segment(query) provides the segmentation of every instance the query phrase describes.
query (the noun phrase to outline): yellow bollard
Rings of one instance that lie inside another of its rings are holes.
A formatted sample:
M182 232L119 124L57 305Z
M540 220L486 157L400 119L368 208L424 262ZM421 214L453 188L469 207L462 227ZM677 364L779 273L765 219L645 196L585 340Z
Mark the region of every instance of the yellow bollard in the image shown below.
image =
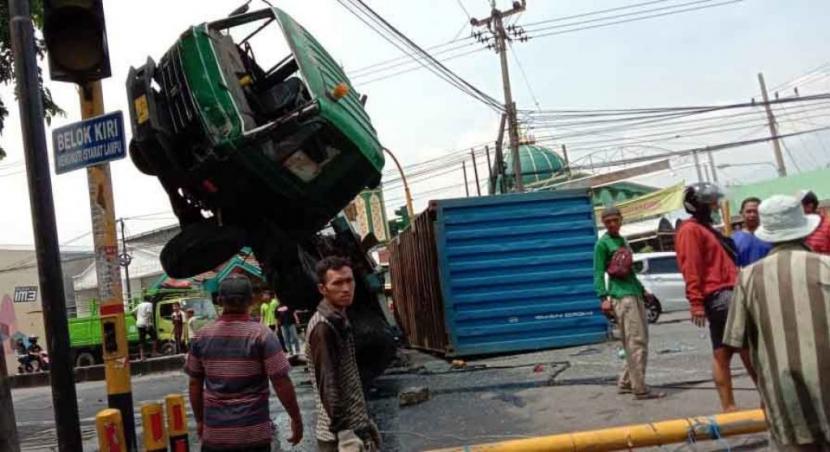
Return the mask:
M179 394L170 394L165 397L169 443L171 452L189 452L188 432L187 427L188 425L184 397Z
M126 445L121 414L118 409L109 409L100 410L96 417L96 424L99 448L100 452L127 452L127 445Z
M624 450L641 447L657 446L694 440L707 440L766 431L767 425L763 410L750 410L704 417L696 417L605 429L507 441L503 442L443 449L434 452L465 451L556 452L578 452Z
M142 406L141 410L143 433L144 445L146 452L167 452L167 437L164 422L164 413L162 405L158 403L150 403Z

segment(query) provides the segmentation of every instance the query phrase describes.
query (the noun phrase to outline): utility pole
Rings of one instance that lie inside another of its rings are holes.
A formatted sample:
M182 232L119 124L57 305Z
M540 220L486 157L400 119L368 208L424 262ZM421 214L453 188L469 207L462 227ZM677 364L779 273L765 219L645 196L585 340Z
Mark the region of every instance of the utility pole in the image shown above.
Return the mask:
M711 150L707 150L708 157L711 171L712 177L714 183L718 185L719 181L716 170L716 165L714 160L712 151Z
M700 182L704 182L702 171L699 160L698 154L696 150L693 150L692 153L696 170L697 174L697 182L702 183Z
M127 299L127 305L129 306L132 300L131 285L129 270L129 266L131 263L132 258L128 252L125 231L125 220L121 217L118 221L120 224L120 229L122 241L122 252L119 258L119 264L125 268L125 276Z
M474 172L474 180L475 178L477 196L481 196L481 193L479 177L477 167L476 159L474 150L471 149L470 154L471 154L473 170Z
M494 181L494 194L495 192L495 183L499 182L499 190L501 194L505 194L507 190L504 162L503 149L504 133L506 125L507 115L502 113L500 123L498 136L495 145L495 157L496 175Z
M493 194L490 189L493 184L493 176L491 164L492 164L491 159L489 145L485 147L485 151L486 159L488 174L488 193Z
M570 163L567 151L566 145L564 143L561 147L563 153L563 157L565 161L566 168L566 172L569 179L570 178L572 174L570 166Z
M71 452L83 450L77 399L71 355L62 271L45 131L34 30L29 0L8 0L10 36L14 57L15 75L23 142L36 253L41 300L48 350L50 357L50 380L58 448L62 452ZM0 417L13 417L9 411L3 411ZM8 383L3 376L3 387ZM0 359L5 360L5 354Z
M468 182L468 178L466 168L466 162L462 160L462 168L464 181L466 197L469 197L470 195Z
M758 73L758 78L762 94L771 136L773 137L772 142L779 177L783 177L787 176L787 173L781 148L780 141L774 114L769 103L768 93L765 83L764 77L762 73Z
M515 190L523 193L524 188L519 150L519 142L518 123L516 107L512 94L507 57L507 43L515 38L521 41L526 41L527 37L523 29L519 27L511 26L506 30L503 22L505 18L523 12L526 8L526 0L514 1L511 10L501 11L495 7L495 0L491 0L492 9L491 14L488 18L480 20L475 18L471 18L471 24L477 27L482 26L487 28L496 40L494 44L488 43L487 47L493 49L499 54L500 58L504 95L504 106L507 117L507 121L514 176L516 181ZM490 42L488 37L484 42Z

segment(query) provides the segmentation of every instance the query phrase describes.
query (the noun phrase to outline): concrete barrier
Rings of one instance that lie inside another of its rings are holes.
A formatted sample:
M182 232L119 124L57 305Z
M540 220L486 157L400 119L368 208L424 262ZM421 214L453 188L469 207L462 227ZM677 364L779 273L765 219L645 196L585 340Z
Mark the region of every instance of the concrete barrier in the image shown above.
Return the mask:
M131 361L130 366L132 376L143 375L179 370L184 367L185 359L186 354L167 356L155 358L151 358L143 361ZM8 377L9 382L12 389L37 387L49 385L49 372L40 372L40 373L12 375ZM78 367L74 369L75 379L76 382L98 381L105 381L105 365L94 365L96 366Z

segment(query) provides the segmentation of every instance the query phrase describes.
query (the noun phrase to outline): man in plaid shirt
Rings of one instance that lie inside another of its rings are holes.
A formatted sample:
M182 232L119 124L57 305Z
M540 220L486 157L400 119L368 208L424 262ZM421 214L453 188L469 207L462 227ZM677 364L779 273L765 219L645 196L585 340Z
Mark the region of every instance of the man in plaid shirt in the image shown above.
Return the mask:
M224 451L245 451L258 452L271 450L273 428L269 411L269 379L281 403L291 418L291 435L288 441L294 446L302 440L303 424L293 385L289 377L290 366L276 337L270 329L252 320L248 313L253 301L251 283L245 276L235 275L224 280L220 286L218 300L223 306L222 316L215 322L200 329L191 345L185 370L190 376L189 393L203 452Z

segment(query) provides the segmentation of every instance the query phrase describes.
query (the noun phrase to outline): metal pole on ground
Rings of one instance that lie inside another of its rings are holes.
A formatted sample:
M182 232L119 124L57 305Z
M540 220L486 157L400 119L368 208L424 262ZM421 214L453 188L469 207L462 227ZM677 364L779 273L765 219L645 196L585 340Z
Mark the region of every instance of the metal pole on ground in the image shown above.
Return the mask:
M70 358L70 346L63 280L52 192L50 169L48 161L42 102L36 57L34 29L28 0L9 0L10 24L10 34L15 60L15 74L24 148L41 297L48 351L50 355L50 380L58 446L60 451L82 451L82 442L75 384L72 364Z
M704 417L695 417L590 431L579 432L477 445L469 445L432 451L437 452L459 451L498 452L575 452L629 450L634 448L660 446L688 441L717 440L727 437L762 432L768 430L763 410L750 410Z

